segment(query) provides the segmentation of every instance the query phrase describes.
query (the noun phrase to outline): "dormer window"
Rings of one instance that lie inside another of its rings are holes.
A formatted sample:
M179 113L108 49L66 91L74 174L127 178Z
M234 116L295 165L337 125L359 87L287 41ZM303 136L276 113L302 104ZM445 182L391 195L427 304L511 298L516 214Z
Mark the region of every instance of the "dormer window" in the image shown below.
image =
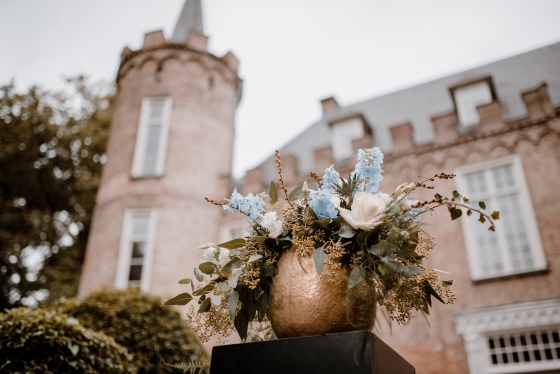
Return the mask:
M351 118L331 124L331 135L332 153L333 161L342 161L351 158L354 154L352 142L361 138L364 137L365 131L365 127L363 119L361 116Z
M476 125L480 122L480 118L477 109L478 106L488 104L495 100L495 94L491 79L486 79L455 87L451 89L452 94L459 122L461 127L467 127Z

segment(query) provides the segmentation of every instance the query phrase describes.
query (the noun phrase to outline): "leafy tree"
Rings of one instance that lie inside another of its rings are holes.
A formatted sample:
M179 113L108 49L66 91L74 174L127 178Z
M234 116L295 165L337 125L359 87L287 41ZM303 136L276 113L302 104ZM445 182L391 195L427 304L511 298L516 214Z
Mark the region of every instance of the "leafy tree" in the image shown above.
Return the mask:
M27 92L18 93L13 83L0 87L0 275L4 281L0 284L0 309L32 304L44 299L50 294L51 299L75 295L89 230L96 191L99 184L101 168L106 159L104 153L112 111L113 87L106 84L91 84L83 77L68 79L68 89L62 92L50 92L37 87L30 88Z

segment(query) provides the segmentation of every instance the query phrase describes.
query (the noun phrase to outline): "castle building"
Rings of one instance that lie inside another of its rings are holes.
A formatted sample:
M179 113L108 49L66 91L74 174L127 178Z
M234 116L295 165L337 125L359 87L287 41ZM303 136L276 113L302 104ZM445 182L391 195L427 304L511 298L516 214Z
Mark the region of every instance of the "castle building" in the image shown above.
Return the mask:
M121 288L138 287L149 292L165 295L182 292L177 279L191 276L199 254L195 249L208 241L217 241L219 236L219 224L209 226L208 222L220 222L221 212L204 201L204 196L224 196L229 193L234 131L234 115L241 96L241 82L238 76L238 60L231 52L220 58L206 51L208 38L203 34L202 16L200 0L187 0L181 13L171 38L166 39L161 30L146 33L142 49L135 51L125 48L122 54L117 78L118 90L107 150L108 161L103 170L79 289L80 296L104 286Z
M437 241L428 265L449 272L457 299L453 305L434 305L428 323L420 315L405 326L388 325L378 312L377 329L380 337L416 367L417 373L560 373L560 188L560 42L549 46L406 89L347 106L340 106L332 96L321 101L324 116L280 149L284 182L289 190L305 180L311 183L310 170L320 175L332 163L343 176L353 171L357 149L378 146L385 155L380 191L391 193L401 182L422 180L442 172L457 174L453 181L436 181L436 189L450 195L455 188L474 201L484 200L489 209L502 212L494 234L470 216L450 222L447 211L443 210L428 219L426 230ZM271 156L260 165L247 173L242 189L243 193L265 191L271 180L276 180L275 156ZM223 225L223 230L237 232L244 219L231 216ZM420 200L433 198L428 189Z
M385 155L382 191L389 193L401 182L425 178L441 172L458 174L453 181L436 181L436 188L449 194L456 189L473 200L485 200L490 210L502 212L494 233L489 233L470 216L450 222L444 210L430 218L427 230L437 243L428 265L449 272L458 301L451 305L433 305L428 324L420 315L405 326L389 325L378 317L377 334L417 368L417 373L560 373L560 89L560 43L552 45L369 100L342 107L332 96L321 101L324 115L281 149L284 183L289 190L334 163L343 176L353 170L357 149L378 146ZM167 40L161 30L145 34L143 47L136 51L124 48L117 77L118 91L105 164L96 203L79 292L81 296L101 287L138 287L152 293L171 296L184 291L177 279L192 277L192 268L201 260L197 246L244 235L246 222L240 214L232 215L204 201L204 196L219 198L231 195L231 170L235 112L241 96L241 82L238 75L238 60L231 52L220 58L208 52L203 28L200 0L187 0L172 36ZM277 178L273 154L260 165L248 171L239 188L242 193L266 191L270 181ZM426 190L421 199L432 198Z

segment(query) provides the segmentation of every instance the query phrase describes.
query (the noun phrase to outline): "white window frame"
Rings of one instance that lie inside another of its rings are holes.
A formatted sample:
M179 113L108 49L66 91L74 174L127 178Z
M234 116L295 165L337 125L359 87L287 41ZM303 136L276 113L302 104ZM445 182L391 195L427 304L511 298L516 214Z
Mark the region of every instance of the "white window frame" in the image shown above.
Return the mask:
M544 270L547 266L535 216L520 157L515 154L475 164L467 165L456 169L458 190L474 201L478 199L484 200L487 206L486 211L490 213L498 208L492 205L492 201L486 200L497 196L492 190L484 196L468 196L468 191L466 183L466 175L475 172L487 171L494 168L511 164L516 186L508 192L517 193L519 197L521 209L519 213L523 215L527 235L531 250L532 258L534 262L532 267L517 270L512 269L507 262L504 269L500 272L495 272L491 274L483 273L482 267L477 248L476 225L482 225L471 217L463 219L462 223L471 277L473 281ZM502 258L509 260L509 253L505 239L501 232L503 220L495 220L496 230L492 235L497 235Z
M157 211L153 209L130 209L125 211L121 236L116 277L115 278L115 288L125 289L129 287L129 278L132 256L134 236L132 231L133 229L133 221L135 216L146 215L149 217L148 230L145 236L146 247L144 257L142 263L142 270L140 282L140 290L149 292L151 283L155 243L157 216Z
M163 175L166 155L167 146L172 103L171 97L147 97L142 100L138 130L135 147L132 171L132 176L137 178L144 177L159 177ZM151 104L155 102L163 102L162 125L158 148L156 169L154 174L145 174L144 167L148 137L148 128L150 117L150 112Z
M334 161L339 161L346 160L354 156L354 152L352 142L355 140L363 138L365 134L365 131L363 119L359 117L354 117L340 122L333 123L331 126L331 136L332 156Z
M491 360L491 351L488 345L488 338L496 336L530 332L539 332L543 330L560 330L560 299L545 300L463 311L455 315L456 332L463 337L470 374L498 374L523 373L556 370L560 370L560 359L502 364L493 364ZM556 356L555 351L552 356Z
M490 103L494 100L491 83L490 79L485 79L465 85L453 88L452 91L460 126L466 128L476 125L480 123L480 117L476 107Z

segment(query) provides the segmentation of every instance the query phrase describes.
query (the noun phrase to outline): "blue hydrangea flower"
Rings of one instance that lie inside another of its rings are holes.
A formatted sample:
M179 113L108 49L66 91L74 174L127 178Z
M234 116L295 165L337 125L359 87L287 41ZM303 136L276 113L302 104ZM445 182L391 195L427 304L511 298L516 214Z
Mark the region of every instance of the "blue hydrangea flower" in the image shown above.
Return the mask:
M376 147L365 150L359 149L357 157L358 161L352 174L358 175L359 178L363 180L363 187L365 192L376 192L379 188L379 183L383 178L381 174L382 172L381 165L383 162L383 153Z
M330 191L326 190L309 190L309 199L308 204L313 210L317 215L321 219L329 217L332 218L336 218L338 215L338 211L331 200L331 195Z
M340 178L340 174L332 167L335 165L331 165L330 167L326 169L322 178L323 185L322 188L323 190L327 190L331 192L335 192L333 185L338 185Z
M259 220L259 215L265 212L264 203L259 196L250 193L244 198L235 188L230 199L226 199L229 203L228 205L224 205L222 209L232 212L239 211L245 214L248 219L256 221L258 224Z

